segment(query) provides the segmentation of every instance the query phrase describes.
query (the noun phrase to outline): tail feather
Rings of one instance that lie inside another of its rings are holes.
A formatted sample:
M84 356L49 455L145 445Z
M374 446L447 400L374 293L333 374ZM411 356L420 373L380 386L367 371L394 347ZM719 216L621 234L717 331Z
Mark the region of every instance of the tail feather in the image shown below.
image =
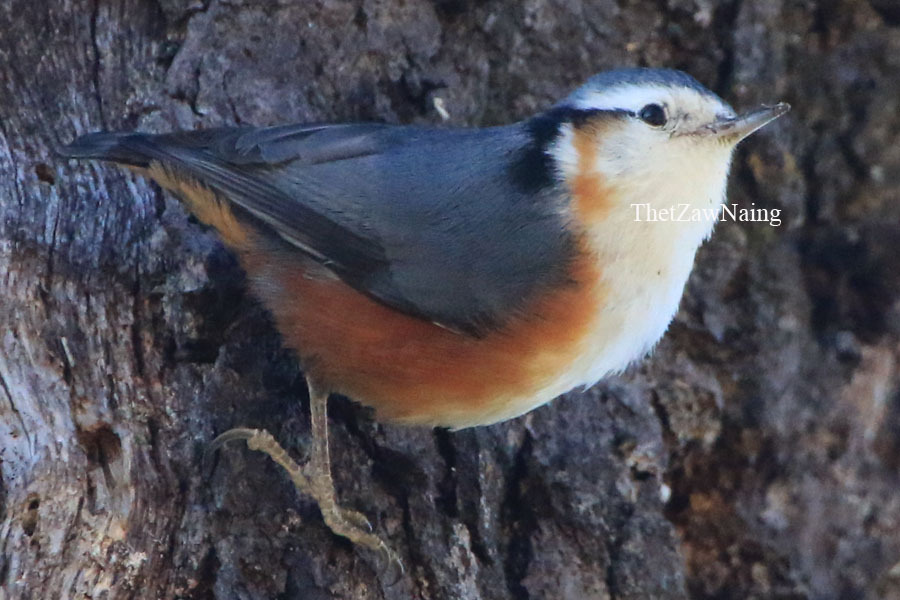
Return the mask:
M105 160L137 167L147 167L151 158L146 152L146 135L126 132L99 132L85 135L78 138L70 144L57 149L57 153L60 157L75 159L94 159Z

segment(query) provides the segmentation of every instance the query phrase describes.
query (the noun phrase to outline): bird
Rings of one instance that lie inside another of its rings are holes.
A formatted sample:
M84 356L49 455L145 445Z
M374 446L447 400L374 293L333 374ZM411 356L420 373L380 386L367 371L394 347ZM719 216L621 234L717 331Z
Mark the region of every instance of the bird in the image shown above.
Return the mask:
M699 246L711 235L723 202L734 149L741 140L790 110L783 102L738 115L724 100L683 71L657 68L624 68L599 73L558 103L520 122L481 128L454 128L373 123L242 126L160 134L105 132L86 134L58 151L64 158L108 161L134 170L176 194L199 221L213 227L247 274L250 288L271 313L285 345L294 351L308 383L313 448L307 464L299 466L267 431L239 427L221 434L214 445L241 438L285 467L299 491L314 497L330 530L364 547L392 553L361 513L339 506L330 471L327 400L337 393L374 408L377 420L458 429L510 420L578 387L586 388L648 354L663 335L676 312ZM675 205L704 213L700 219L642 218L640 206L662 212Z

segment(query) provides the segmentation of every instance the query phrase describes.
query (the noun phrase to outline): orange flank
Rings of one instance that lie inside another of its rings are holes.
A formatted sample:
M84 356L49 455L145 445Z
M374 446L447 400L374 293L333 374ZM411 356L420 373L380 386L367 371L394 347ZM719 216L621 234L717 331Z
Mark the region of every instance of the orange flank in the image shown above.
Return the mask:
M364 295L334 277L312 277L299 260L262 260L271 267L253 274L253 265L262 262L255 256L244 262L252 277L262 276L260 288L289 346L297 350L307 374L326 388L374 407L382 419L412 423L453 426L498 420L500 415L521 412L534 405L534 395L561 373L582 349L580 344L597 312L599 271L587 255L582 255L570 268L571 283L553 290L536 299L505 328L478 338L454 332L428 321L398 312Z

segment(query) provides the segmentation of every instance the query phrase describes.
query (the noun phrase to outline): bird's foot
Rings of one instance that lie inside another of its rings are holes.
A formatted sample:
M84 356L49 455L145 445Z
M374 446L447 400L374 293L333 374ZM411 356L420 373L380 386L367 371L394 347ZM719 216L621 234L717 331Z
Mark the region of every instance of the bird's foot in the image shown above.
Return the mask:
M249 449L262 452L285 469L299 492L312 497L317 503L321 511L325 522L332 532L348 539L355 544L369 549L375 552L385 560L387 568L397 569L398 577L403 574L404 569L399 557L381 538L373 533L369 520L361 512L340 507L336 502L334 494L333 483L327 467L316 469L314 460L305 468L296 462L269 432L263 430L244 428L235 428L222 433L211 443L211 450L216 450L228 442L236 440L245 440Z

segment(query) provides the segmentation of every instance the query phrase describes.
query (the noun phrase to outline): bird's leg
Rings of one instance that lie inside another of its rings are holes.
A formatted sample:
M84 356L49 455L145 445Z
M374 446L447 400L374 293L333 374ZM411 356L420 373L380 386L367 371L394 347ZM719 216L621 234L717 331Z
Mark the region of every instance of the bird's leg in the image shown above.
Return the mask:
M311 427L313 445L309 477L313 490L312 494L316 499L326 523L333 532L349 539L353 542L377 551L382 551L391 556L391 552L383 541L371 532L371 527L365 516L358 512L342 508L337 504L332 476L328 435L327 405L329 395L327 391L319 390L312 381L307 380L310 401Z
M263 452L285 469L299 492L313 497L319 506L325 522L334 533L347 538L354 543L384 554L390 562L400 566L399 558L380 538L372 533L368 520L359 512L342 508L337 504L330 466L327 413L328 392L318 389L313 382L308 381L313 446L311 460L302 468L274 438L271 434L264 430L240 428L228 430L216 438L211 445L214 449L232 440L245 439L249 449Z

